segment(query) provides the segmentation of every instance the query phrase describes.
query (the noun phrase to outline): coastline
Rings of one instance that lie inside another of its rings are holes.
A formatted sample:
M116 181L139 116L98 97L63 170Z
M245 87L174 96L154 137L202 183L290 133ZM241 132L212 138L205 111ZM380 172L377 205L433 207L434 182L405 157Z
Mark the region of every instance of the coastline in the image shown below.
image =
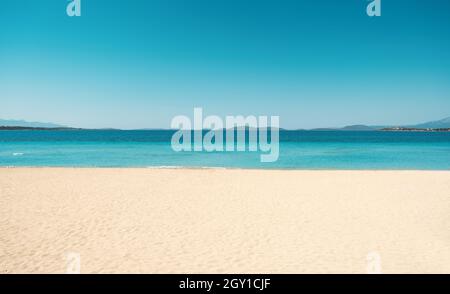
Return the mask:
M258 171L266 171L309 172L445 172L450 172L450 169L435 169L431 168L427 169L421 169L417 168L413 169L397 168L399 169L385 168L381 168L377 169L373 168L362 169L354 168L345 169L339 168L308 168L286 167L275 167L271 168L255 167L211 166L0 166L0 169L56 169L76 169L87 170L91 169L108 170L178 170L213 170Z
M450 198L450 171L380 170L283 170L211 168L44 168L0 167L0 273L65 273L67 265L65 257L68 252L78 252L81 258L81 273L349 273L366 273L368 264L367 257L374 252L380 255L382 273L450 273Z

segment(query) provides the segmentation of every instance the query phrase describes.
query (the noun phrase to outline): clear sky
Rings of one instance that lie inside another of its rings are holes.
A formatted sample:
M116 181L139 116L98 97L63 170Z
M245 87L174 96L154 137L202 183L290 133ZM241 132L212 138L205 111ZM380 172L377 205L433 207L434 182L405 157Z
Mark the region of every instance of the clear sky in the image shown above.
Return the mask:
M192 115L193 107L203 107L205 114L226 115L279 115L281 126L287 128L304 128L338 126L353 124L407 124L443 118L450 115L450 0L382 0L382 17L369 18L366 13L367 0L141 0L82 0L82 16L69 18L66 14L67 0L1 0L0 5L0 118L52 122L76 127L169 128L172 117L179 114Z

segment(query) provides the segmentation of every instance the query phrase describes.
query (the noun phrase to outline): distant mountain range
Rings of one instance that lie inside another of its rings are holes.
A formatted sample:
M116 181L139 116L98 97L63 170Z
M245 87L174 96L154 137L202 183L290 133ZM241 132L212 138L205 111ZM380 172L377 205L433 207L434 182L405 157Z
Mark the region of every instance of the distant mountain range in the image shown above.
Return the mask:
M433 129L442 128L450 128L450 117L446 117L448 118L440 119L442 120L433 121L415 125L411 127L418 128L435 128Z
M347 126L340 128L328 128L312 129L315 130L331 130L354 131L372 131L379 130L387 128L399 127L404 128L427 129L443 129L450 128L450 117L448 117L440 120L427 122L414 125L393 125L377 126L357 125L353 125Z
M440 120L427 122L414 125L393 125L377 126L357 125L353 125L347 126L340 128L323 128L311 129L318 131L336 130L349 131L371 131L380 130L386 128L400 127L403 128L430 129L441 129L450 128L450 117L448 117ZM35 128L68 128L62 125L51 123L34 122L30 122L22 120L4 120L0 119L0 127L12 127Z
M0 126L17 127L41 128L64 128L65 126L52 123L33 122L29 122L24 120L4 120L0 119Z
M317 131L333 131L337 130L346 131L374 131L382 128L368 126L364 125L349 125L351 126L347 126L340 128L318 128L312 129L310 130Z

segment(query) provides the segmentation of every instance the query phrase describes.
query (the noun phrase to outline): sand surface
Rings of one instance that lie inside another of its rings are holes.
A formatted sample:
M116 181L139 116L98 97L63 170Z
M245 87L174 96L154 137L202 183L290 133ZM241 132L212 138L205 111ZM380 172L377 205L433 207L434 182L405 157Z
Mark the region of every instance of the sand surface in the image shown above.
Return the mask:
M0 273L62 273L79 269L83 273L366 273L367 271L389 273L450 273L450 171L292 171L196 169L87 169L63 168L0 168Z

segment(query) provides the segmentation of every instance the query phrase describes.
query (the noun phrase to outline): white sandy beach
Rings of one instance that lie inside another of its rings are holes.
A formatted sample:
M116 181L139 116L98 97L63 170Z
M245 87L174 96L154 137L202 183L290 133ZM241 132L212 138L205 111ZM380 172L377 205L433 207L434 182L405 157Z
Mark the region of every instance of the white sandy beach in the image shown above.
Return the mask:
M372 262L367 257L380 256L380 268L383 273L450 273L450 171L306 171L191 169L130 169L22 168L0 168L0 273L65 273L67 268L66 255L73 251L80 255L81 273L366 273Z

